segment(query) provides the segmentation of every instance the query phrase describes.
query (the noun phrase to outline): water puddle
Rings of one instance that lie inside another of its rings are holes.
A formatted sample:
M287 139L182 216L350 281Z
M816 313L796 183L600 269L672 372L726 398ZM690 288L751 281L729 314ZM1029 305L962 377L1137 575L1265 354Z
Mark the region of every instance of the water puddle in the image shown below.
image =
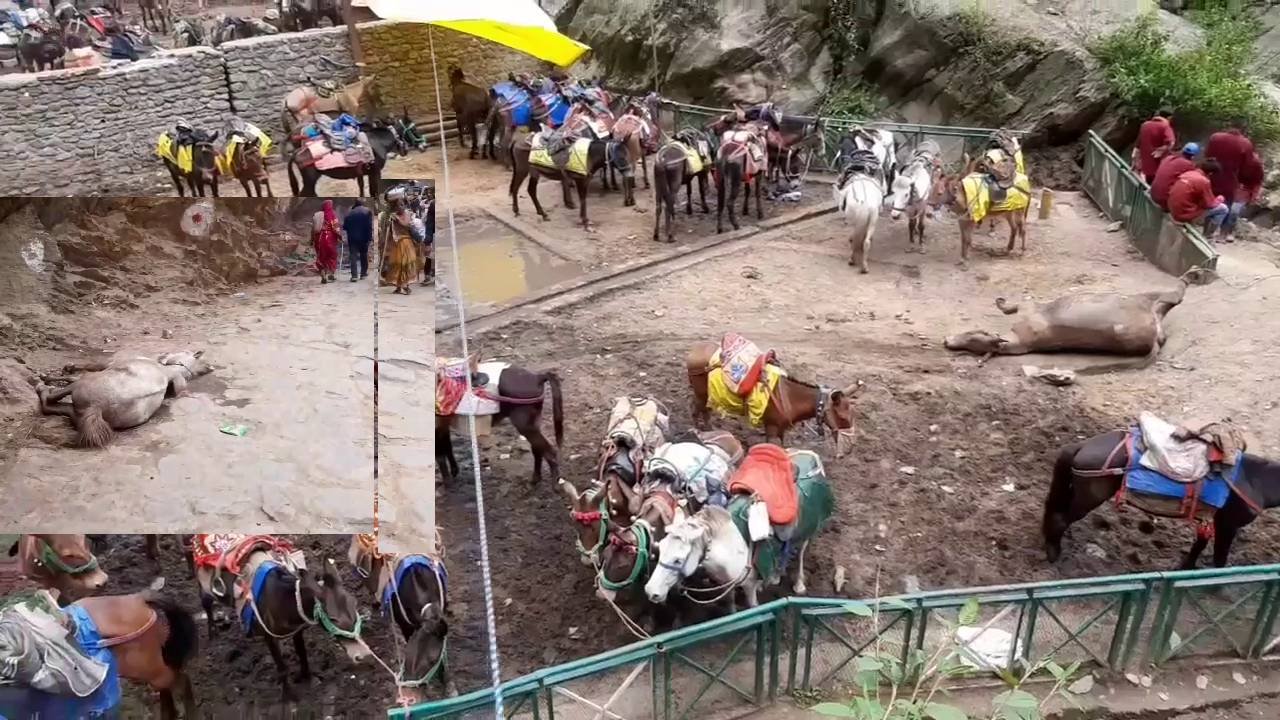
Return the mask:
M578 264L561 258L488 216L457 217L458 258L452 258L447 236L437 235L440 260L437 276L440 286L437 291L437 322L456 319L456 294L454 290L454 261L459 264L463 296L470 311L512 301L581 275L583 268Z

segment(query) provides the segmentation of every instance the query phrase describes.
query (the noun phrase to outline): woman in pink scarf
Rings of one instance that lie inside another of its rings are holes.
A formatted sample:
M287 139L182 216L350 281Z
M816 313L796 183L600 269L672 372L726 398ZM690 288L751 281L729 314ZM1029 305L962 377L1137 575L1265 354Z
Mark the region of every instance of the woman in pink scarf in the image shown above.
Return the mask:
M338 263L338 256L337 251L341 237L341 231L332 200L325 200L323 204L322 215L319 222L313 225L313 241L316 252L316 266L321 276L322 284L336 281L334 276Z

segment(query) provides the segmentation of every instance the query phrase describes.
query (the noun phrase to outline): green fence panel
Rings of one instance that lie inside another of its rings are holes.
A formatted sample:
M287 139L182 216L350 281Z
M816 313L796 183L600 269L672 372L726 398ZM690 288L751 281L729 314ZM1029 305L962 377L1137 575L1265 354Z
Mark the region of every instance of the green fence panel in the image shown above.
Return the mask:
M855 658L873 644L904 653L911 649L933 650L952 640L957 614L965 604L976 600L980 609L979 625L990 623L1015 639L1008 652L1030 662L1046 657L1123 671L1136 662L1158 665L1185 657L1257 659L1280 643L1274 635L1280 608L1280 565L1157 573L926 592L855 603L837 598L789 598L508 681L498 688L505 698L508 718L674 720L750 710L770 703L783 686L790 691L821 688L845 679ZM389 717L421 720L492 718L492 691L483 690L461 697L390 710ZM878 612L866 618L868 606Z
M1192 268L1215 269L1217 264L1217 253L1196 227L1176 223L1150 199L1146 186L1127 164L1094 132L1090 131L1086 140L1085 162L1082 174L1082 186L1085 192L1110 220L1120 222L1135 245L1151 263L1168 273L1181 276Z

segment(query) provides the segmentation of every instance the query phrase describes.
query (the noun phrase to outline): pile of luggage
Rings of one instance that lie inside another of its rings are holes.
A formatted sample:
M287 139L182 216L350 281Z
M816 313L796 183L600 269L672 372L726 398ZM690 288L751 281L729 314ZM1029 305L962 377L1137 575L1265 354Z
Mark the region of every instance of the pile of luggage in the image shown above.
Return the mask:
M313 88L299 88L289 93L285 100L287 111L292 114L295 124L290 130L290 140L297 149L294 159L299 167L313 166L320 170L330 170L343 167L373 164L375 160L373 150L366 135L361 129L361 122L350 114L342 112L333 118L329 113L338 110L336 103L327 98L322 98Z

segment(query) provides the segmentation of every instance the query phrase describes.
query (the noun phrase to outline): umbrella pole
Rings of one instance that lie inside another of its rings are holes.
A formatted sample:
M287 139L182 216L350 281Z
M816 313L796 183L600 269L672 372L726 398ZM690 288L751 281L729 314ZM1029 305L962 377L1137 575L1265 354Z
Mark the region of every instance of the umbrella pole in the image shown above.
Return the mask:
M480 457L475 416L467 416L476 498L477 527L480 543L480 561L483 587L493 703L496 719L501 720L506 717L501 686L500 660L496 630L496 611L492 585ZM470 356L457 241L454 208L451 198L451 186L439 76L434 45L434 27L428 24L428 36L436 103L442 165L443 193L448 221L449 239L452 253L459 333L463 358ZM467 392L473 392L473 379L471 373L466 373Z

